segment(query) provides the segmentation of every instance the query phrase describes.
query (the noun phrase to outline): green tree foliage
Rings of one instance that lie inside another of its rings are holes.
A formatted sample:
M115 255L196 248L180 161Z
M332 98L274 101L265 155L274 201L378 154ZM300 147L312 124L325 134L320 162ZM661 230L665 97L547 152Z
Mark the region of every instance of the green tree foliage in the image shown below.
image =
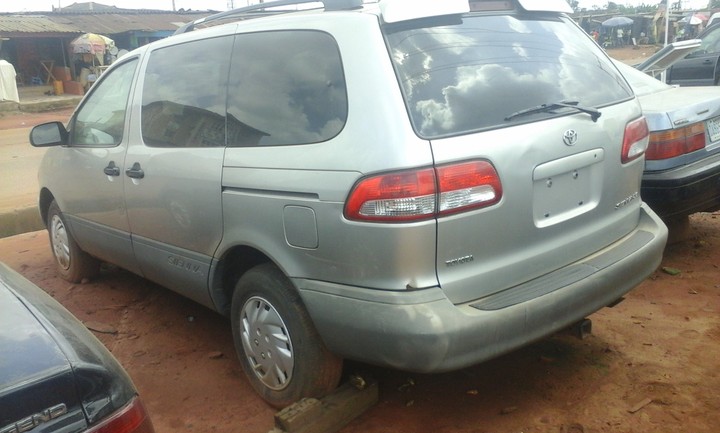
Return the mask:
M653 13L657 11L658 3L649 4L643 3L636 6L619 4L614 2L607 2L604 7L596 4L589 9L599 11L604 10L612 12L618 12L624 15L628 15L644 13ZM587 8L579 8L579 0L566 0L576 13L582 10L587 10ZM720 0L710 0L712 3L718 6L709 6L720 8Z
M657 4L646 4L644 3L637 6L623 5L619 5L618 10L623 14L628 14L649 13L654 13L658 8Z

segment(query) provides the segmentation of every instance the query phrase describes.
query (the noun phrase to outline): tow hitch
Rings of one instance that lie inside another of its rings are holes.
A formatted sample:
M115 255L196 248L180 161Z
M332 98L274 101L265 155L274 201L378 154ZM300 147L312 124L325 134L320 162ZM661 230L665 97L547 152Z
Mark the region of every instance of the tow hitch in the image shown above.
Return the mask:
M574 324L568 329L570 333L580 339L584 339L587 336L591 334L592 330L592 320L586 318Z

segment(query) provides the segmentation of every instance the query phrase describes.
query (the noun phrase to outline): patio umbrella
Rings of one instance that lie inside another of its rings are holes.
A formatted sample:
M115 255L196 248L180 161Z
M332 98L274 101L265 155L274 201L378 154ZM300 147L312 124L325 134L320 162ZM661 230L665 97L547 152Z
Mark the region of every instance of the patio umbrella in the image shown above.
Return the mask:
M694 25L698 25L702 23L704 21L708 18L701 14L695 14L693 15L689 15L679 20L680 23Z
M604 27L612 27L625 26L633 24L633 20L627 17L620 16L616 16L602 22L601 25Z
M104 54L107 44L106 39L110 39L97 34L89 33L85 33L69 43L73 54Z

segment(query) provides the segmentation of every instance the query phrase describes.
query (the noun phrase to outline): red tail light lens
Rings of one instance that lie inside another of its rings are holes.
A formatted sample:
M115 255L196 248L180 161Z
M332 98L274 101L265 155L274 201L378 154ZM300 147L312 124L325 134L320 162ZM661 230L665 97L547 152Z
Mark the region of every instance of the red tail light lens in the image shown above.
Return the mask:
M659 132L650 134L650 143L646 155L646 160L659 160L671 158L696 151L705 148L705 127L703 123L696 123L680 129Z
M499 177L494 167L488 161L474 161L461 164L438 167L437 173L439 188L439 214L443 215L492 205L500 201L502 194L502 188Z
M499 177L492 164L486 161L473 161L463 163L417 170L384 174L367 178L358 183L350 194L345 207L345 217L351 220L389 222L406 222L433 218L439 216L492 205L500 201L503 193Z
M155 433L154 428L141 400L136 397L128 404L107 419L87 431L89 433Z
M388 221L410 221L426 218L434 214L436 206L436 196L435 175L433 169L425 169L421 170L401 172L381 175L368 178L359 183L352 192L346 204L345 214L348 219L357 220Z
M628 124L625 129L624 136L621 159L622 163L627 163L641 157L645 152L648 146L649 140L649 129L646 121L644 117L640 118Z

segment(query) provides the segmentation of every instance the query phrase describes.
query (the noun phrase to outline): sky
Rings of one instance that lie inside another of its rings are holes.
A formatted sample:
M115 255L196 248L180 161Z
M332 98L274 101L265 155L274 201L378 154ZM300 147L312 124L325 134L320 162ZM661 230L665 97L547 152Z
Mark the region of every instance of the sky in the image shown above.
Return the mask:
M0 12L22 12L49 11L53 8L68 6L76 2L83 2L87 0L0 0ZM212 10L223 11L228 9L230 4L237 8L251 4L259 3L259 0L174 0L175 9ZM93 0L97 3L129 9L150 9L173 10L173 0ZM682 0L685 7L689 9L703 9L707 4L708 0ZM603 8L607 4L607 0L580 0L580 6L591 9L596 5ZM658 0L615 0L616 3L625 5L654 4Z
M49 11L55 8L68 6L74 3L83 3L91 0L0 0L0 12L22 12ZM197 10L214 10L223 11L228 9L228 5L233 2L235 7L241 7L260 2L256 0L174 0L176 11L182 8ZM173 0L92 0L96 3L128 9L148 9L173 10Z

